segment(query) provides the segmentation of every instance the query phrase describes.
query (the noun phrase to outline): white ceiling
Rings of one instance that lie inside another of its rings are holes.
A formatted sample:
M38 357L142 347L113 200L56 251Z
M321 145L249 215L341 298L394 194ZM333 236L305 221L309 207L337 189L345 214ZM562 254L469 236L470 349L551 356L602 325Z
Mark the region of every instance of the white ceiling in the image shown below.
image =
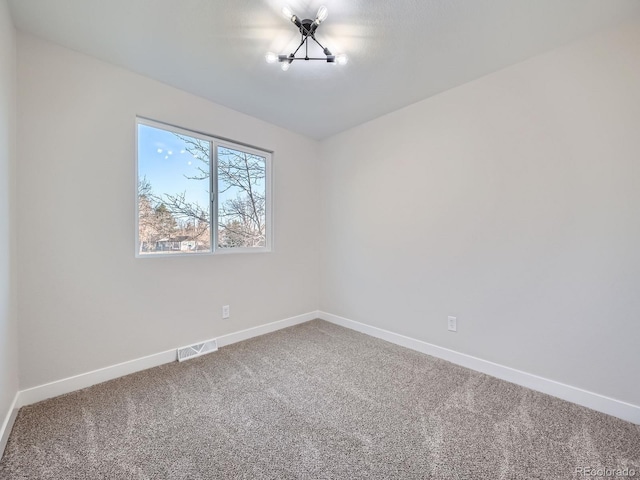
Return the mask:
M194 0L9 0L16 27L54 42L145 75L229 107L314 138L321 139L407 105L639 15L640 0ZM294 62L288 72L264 61L265 52L288 53L299 43L299 32L279 13L285 2L302 18L313 17L321 3L329 8L329 17L317 30L317 38L335 53L347 52L350 62L345 66L335 66L320 62Z

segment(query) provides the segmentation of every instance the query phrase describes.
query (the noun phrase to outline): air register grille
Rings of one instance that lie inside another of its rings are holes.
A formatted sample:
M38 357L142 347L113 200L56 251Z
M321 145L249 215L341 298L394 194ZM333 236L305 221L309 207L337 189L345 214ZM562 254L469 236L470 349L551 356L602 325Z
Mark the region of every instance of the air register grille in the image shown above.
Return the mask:
M180 362L203 355L209 353L214 352L218 350L217 341L213 339L204 342L183 347L177 349L178 361Z

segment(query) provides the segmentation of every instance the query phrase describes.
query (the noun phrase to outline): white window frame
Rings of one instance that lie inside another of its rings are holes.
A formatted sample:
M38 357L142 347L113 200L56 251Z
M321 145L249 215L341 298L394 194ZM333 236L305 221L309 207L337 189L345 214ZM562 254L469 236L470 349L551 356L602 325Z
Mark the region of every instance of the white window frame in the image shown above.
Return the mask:
M135 245L135 258L178 257L190 257L247 253L271 253L273 241L272 236L273 227L272 204L272 170L273 152L268 150L253 146L240 142L196 131L186 129L165 123L138 116L135 123ZM194 253L164 253L140 254L139 231L139 212L138 189L139 174L138 155L139 147L138 128L139 124L199 139L210 143L210 174L209 178L210 200L210 237L211 251L206 251ZM218 243L218 172L218 146L242 151L265 158L265 247L241 247L219 248Z

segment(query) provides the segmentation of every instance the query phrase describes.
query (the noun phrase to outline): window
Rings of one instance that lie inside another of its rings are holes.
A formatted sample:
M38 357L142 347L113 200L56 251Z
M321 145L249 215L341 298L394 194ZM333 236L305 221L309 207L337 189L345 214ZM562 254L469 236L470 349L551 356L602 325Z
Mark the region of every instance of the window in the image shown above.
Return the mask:
M258 149L146 120L137 120L137 255L142 256L233 252L270 251L270 174L271 154Z

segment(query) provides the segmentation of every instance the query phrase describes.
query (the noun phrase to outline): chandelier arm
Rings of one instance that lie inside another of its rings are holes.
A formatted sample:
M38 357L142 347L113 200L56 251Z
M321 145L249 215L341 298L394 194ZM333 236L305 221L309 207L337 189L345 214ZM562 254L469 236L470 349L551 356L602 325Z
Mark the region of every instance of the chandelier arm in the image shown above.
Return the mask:
M315 42L316 43L324 50L326 48L314 37L316 36L311 36L311 37Z
M307 39L305 36L299 45L293 53L294 57L298 51L306 41Z

